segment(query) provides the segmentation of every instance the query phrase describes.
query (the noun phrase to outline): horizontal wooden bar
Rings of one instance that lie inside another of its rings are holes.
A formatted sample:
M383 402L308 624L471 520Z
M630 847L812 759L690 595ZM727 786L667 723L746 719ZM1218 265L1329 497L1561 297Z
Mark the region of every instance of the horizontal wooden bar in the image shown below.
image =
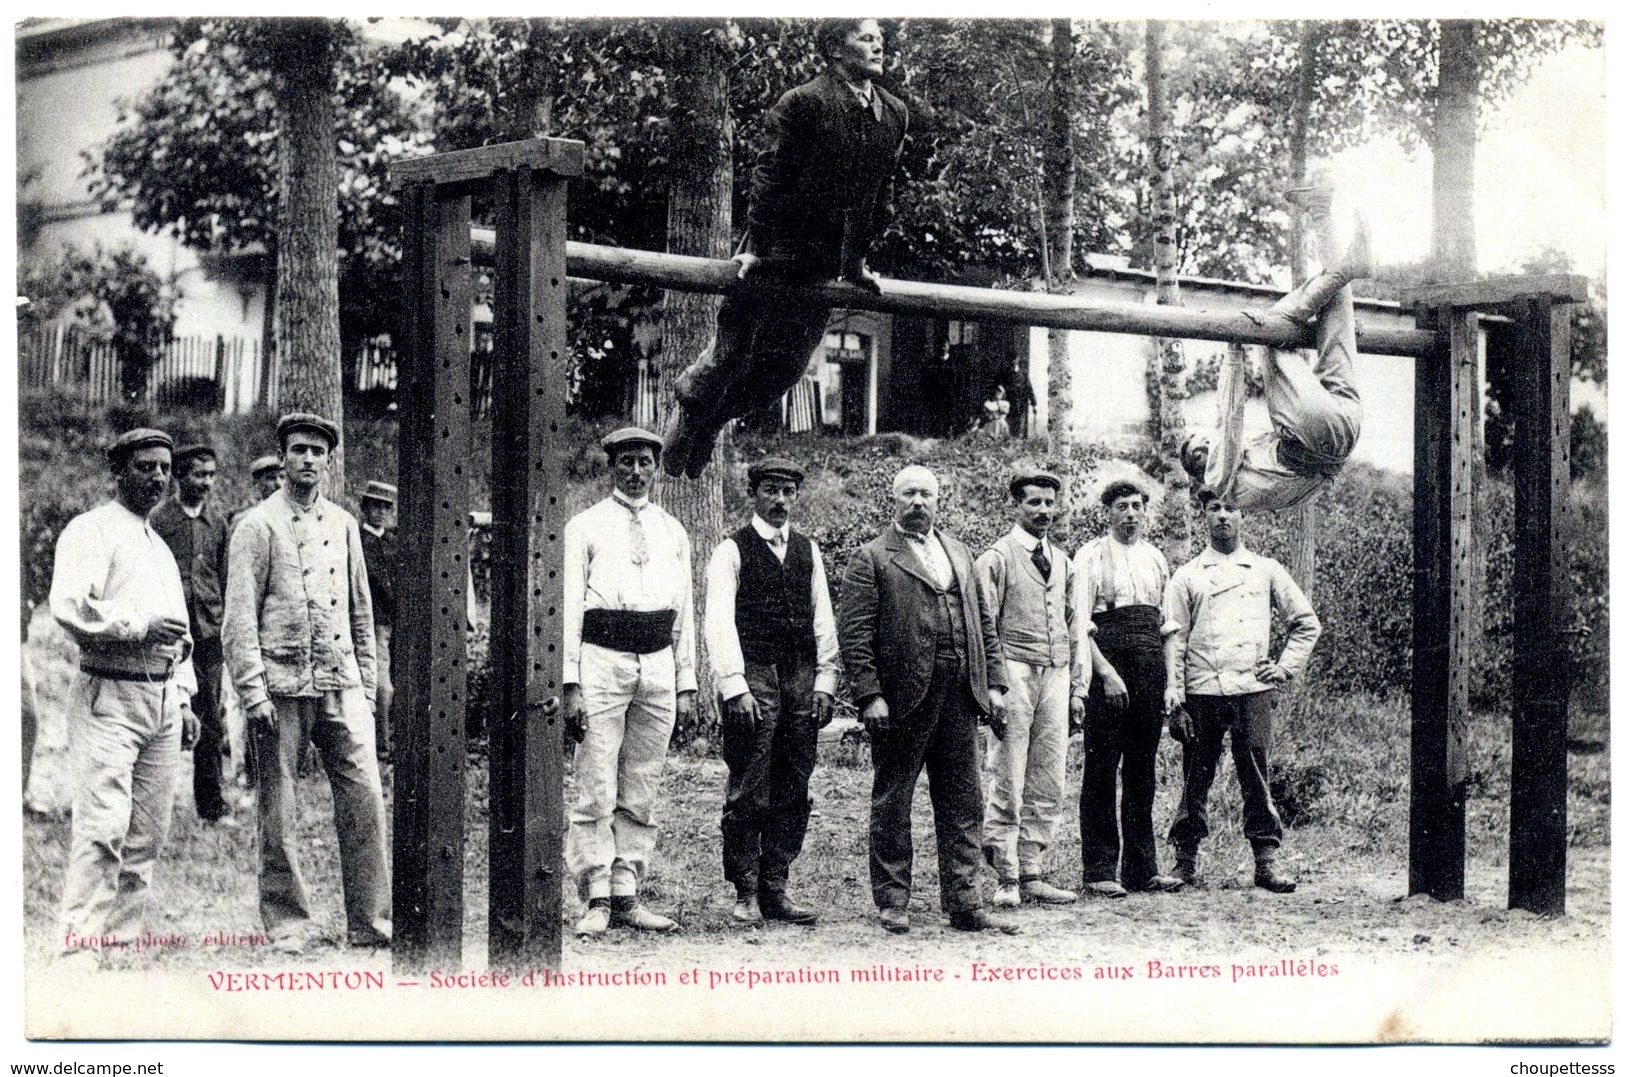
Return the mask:
M391 188L396 189L415 184L447 185L485 180L502 171L529 170L547 172L557 176L574 177L584 172L585 146L580 140L548 138L518 141L443 153L391 163L388 171Z
M1313 348L1313 331L1265 311L1210 311L1175 307L1106 303L1077 296L883 279L879 294L845 283L794 286L761 284L737 280L737 263L725 261L571 242L566 249L570 274L587 279L656 286L676 290L727 294L752 290L840 308L1100 332L1263 345L1285 349ZM1433 344L1434 333L1419 330L1363 328L1357 335L1361 353L1404 356L1424 355Z
M1585 276L1574 274L1553 274L1549 275L1503 277L1469 282L1426 286L1417 290L1417 301L1423 306L1469 308L1497 307L1510 305L1520 300L1541 297L1549 298L1554 304L1583 303L1589 299L1589 281Z

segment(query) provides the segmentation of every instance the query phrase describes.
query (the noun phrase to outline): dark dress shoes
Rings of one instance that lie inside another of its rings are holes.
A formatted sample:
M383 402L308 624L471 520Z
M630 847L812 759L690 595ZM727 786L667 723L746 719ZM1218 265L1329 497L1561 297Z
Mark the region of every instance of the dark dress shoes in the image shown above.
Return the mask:
M976 931L993 930L1008 935L1016 935L1021 933L1020 925L1003 917L988 912L984 909L978 908L954 913L949 919L950 928L961 931Z

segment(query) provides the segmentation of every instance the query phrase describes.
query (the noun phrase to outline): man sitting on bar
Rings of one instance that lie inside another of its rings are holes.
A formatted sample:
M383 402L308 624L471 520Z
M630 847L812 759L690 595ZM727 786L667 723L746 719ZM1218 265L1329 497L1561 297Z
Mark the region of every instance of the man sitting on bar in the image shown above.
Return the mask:
M903 102L871 81L883 72L884 34L875 18L827 20L816 32L817 49L829 65L817 78L784 94L766 117L767 139L753 173L747 232L736 257L739 277L801 284L841 279L875 292L880 286L864 260L889 219L892 175L907 131L909 114ZM677 380L677 410L665 433L665 473L698 477L708 465L718 433L728 421L775 403L798 382L823 338L829 313L826 306L746 293L723 300L713 342Z
M691 717L697 692L690 541L681 523L649 500L662 446L658 436L634 426L610 433L601 443L612 465L613 493L571 519L565 527L563 676L566 728L578 743L575 754L576 802L569 819L565 861L588 907L575 928L579 937L599 937L613 924L648 931L673 931L677 923L642 906L638 895L657 836L654 812L666 753L676 722Z
M1194 481L1218 492L1243 511L1283 511L1302 502L1339 471L1358 441L1362 419L1359 393L1354 381L1356 333L1350 282L1370 274L1370 251L1363 218L1342 257L1333 264L1330 254L1335 248L1331 219L1331 187L1317 186L1289 191L1288 201L1310 214L1324 267L1318 274L1277 302L1270 310L1301 325L1316 324L1316 356L1313 364L1298 352L1271 349L1264 364L1264 390L1272 429L1243 444L1242 422L1245 388L1238 364L1221 375L1218 431L1193 433L1181 447L1181 462Z

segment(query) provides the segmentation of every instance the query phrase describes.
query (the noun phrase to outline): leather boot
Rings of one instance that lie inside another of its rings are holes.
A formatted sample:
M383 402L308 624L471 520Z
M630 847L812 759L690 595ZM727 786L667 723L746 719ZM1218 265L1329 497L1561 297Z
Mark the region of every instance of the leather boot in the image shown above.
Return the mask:
M1363 214L1358 216L1356 229L1348 247L1334 269L1325 269L1273 305L1270 312L1282 315L1300 325L1307 326L1336 295L1340 290L1354 280L1368 276L1371 271L1371 257L1368 228Z
M1296 890L1296 882L1284 874L1275 867L1275 850L1271 847L1255 849L1255 863L1254 886L1276 893L1290 893Z
M1197 852L1193 850L1186 851L1182 850L1176 853L1176 863L1172 873L1174 878L1178 880L1185 886L1194 886L1198 885L1197 862Z

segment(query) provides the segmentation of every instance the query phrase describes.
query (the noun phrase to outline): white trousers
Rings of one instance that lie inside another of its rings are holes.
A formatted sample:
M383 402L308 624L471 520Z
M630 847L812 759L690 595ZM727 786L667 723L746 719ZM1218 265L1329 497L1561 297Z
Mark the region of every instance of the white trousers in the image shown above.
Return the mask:
M987 734L987 788L983 854L1004 883L1044 875L1047 852L1060 818L1065 775L1070 687L1070 673L1067 667L1038 666L1007 659L1006 732L1002 741Z

